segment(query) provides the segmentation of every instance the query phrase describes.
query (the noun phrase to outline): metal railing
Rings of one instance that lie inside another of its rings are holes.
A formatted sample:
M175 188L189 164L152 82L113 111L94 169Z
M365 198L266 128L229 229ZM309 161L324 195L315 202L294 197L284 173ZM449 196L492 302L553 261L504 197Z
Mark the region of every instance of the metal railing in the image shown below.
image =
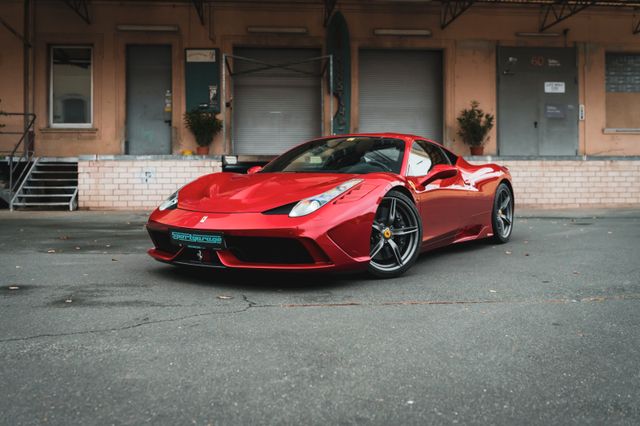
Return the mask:
M20 185L30 169L29 165L33 159L34 153L34 140L35 138L34 127L36 115L32 113L17 113L0 111L0 116L13 117L24 117L26 124L23 131L7 131L9 132L0 131L0 135L20 135L20 138L9 155L9 188L11 200L12 200ZM18 169L24 161L24 166L17 177L15 176Z

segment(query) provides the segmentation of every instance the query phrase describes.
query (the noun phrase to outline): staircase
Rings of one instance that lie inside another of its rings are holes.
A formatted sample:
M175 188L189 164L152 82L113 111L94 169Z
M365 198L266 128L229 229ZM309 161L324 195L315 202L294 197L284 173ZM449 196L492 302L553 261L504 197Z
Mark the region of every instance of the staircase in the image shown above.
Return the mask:
M10 206L12 210L18 208L60 209L77 210L78 180L78 174L77 161L66 160L61 162L54 159L46 159L34 158L30 169L11 200Z

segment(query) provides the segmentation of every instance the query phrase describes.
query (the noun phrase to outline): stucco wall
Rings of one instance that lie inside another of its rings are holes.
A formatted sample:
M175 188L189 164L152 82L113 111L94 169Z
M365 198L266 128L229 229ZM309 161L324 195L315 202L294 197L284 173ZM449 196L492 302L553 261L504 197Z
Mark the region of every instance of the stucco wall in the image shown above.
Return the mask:
M35 2L34 85L33 94L35 110L38 115L37 155L72 156L86 154L122 154L125 135L125 46L132 43L167 43L173 47L173 152L196 147L193 138L181 123L184 110L184 48L219 47L222 53L233 53L233 46L296 47L324 47L323 4L278 4L214 3L202 26L191 3L129 2L124 6L117 2L91 2L93 22L88 26L62 2ZM515 32L535 32L540 19L538 7L508 7L493 5L475 5L443 31L439 26L439 8L437 4L383 4L344 0L338 5L348 21L352 45L352 131L358 131L358 48L420 49L441 49L444 57L444 143L458 153L468 152L456 135L456 114L475 98L487 112L496 113L496 46L578 46L579 100L586 105L586 121L579 123L581 155L640 155L640 134L606 134L604 64L606 51L640 53L639 39L631 31L632 15L631 11L596 8L588 9L554 27L551 31L568 30L566 37L548 38L517 38ZM47 129L48 46L57 43L94 44L94 129L80 131ZM22 111L22 49L20 41L7 31L0 31L0 45L5 46L0 53L0 109ZM373 36L374 28L428 28L434 33L431 38ZM302 26L308 28L308 35L279 35L249 34L246 28L250 26ZM115 31L118 24L178 25L178 33L139 33ZM4 0L0 6L1 15L20 31L22 27L22 1ZM212 147L213 153L226 153L231 145L219 135ZM497 134L493 130L485 152L496 153ZM0 149L12 145L8 139L0 137ZM325 129L328 129L328 97L325 104ZM232 127L229 113L224 121Z

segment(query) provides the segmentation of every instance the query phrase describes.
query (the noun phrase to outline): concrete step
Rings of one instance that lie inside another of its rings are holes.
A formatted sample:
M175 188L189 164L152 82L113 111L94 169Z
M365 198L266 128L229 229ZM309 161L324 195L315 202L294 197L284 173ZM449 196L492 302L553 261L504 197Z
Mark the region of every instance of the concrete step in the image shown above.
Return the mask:
M65 198L69 198L73 196L73 194L20 194L19 193L18 198L59 198L63 197Z
M39 190L60 189L65 189L74 190L78 187L76 186L24 186L23 189Z
M70 202L14 202L13 205L16 206L68 206Z

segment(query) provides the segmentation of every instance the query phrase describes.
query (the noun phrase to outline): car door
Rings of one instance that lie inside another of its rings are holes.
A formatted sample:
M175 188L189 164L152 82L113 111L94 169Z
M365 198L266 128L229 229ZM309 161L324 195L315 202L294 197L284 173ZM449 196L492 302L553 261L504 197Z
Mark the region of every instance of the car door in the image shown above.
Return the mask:
M437 170L437 165L452 166L449 158L440 147L427 141L415 140L412 145L409 155L407 171L407 177L417 193L418 206L423 225L423 246L445 244L453 239L462 225L463 204L465 195L464 183L460 174L450 178L434 180L425 185L424 181Z

